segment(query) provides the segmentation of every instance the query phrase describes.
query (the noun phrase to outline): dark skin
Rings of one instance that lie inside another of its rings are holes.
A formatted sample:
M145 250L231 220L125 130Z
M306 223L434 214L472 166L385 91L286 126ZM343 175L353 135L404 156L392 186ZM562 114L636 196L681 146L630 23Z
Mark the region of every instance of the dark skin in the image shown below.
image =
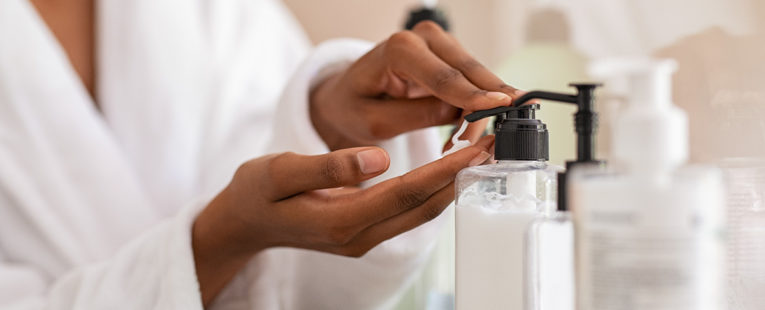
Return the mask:
M453 180L460 169L482 163L491 158L488 152L493 142L493 136L479 138L486 123L473 124L462 137L475 141L474 145L398 177L365 189L355 188L358 184L386 171L390 163L386 151L372 145L412 130L438 125L457 123L461 116L472 111L510 104L521 93L504 83L469 55L456 40L433 23L423 22L413 30L396 33L358 60L346 70L328 78L310 93L311 120L318 133L333 152L315 157L288 153L268 155L243 163L227 187L217 195L197 217L191 232L195 266L204 305L209 305L236 273L257 253L272 247L294 247L358 258L380 243L429 221L439 215L454 198ZM94 6L93 0L32 0L34 5L68 55L69 60L93 99L97 99Z

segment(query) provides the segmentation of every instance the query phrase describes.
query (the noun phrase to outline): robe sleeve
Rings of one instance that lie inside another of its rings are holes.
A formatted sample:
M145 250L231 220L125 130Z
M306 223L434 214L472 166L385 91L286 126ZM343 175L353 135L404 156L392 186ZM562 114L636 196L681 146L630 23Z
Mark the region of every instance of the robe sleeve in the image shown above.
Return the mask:
M45 272L34 267L14 263L8 258L0 257L0 309L81 309L85 310L108 309L203 309L197 280L191 245L191 224L198 211L198 207L190 207L152 229L125 246L109 259L88 265L83 265L73 269L54 280L49 280Z
M351 258L298 249L275 249L259 254L260 268L272 268L282 273L280 287L281 309L382 309L391 308L407 290L429 258L445 219L442 215L431 222L384 242L360 258ZM326 77L346 68L371 48L371 44L354 40L343 39L325 42L317 47L291 78L279 103L274 121L275 126L269 152L291 151L306 154L318 154L328 152L328 148L313 128L309 115L308 103L310 90ZM441 146L436 127L402 135L379 144L390 154L391 166L386 173L368 182L366 186L400 175L440 157ZM256 290L251 296L259 295Z
M290 151L299 153L315 155L329 152L328 148L313 127L309 113L309 100L310 90L327 77L345 69L355 60L372 48L371 43L365 41L350 39L333 39L317 46L307 58L299 67L288 83L283 92L276 111L274 123L274 128L268 150L272 152Z

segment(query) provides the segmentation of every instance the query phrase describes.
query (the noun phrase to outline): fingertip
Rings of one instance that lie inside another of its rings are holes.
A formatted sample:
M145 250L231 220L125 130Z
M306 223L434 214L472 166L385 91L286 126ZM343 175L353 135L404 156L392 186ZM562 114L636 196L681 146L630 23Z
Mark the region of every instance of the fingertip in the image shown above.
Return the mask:
M369 148L361 151L356 154L356 157L358 164L361 173L366 175L380 173L387 170L389 168L390 160L388 153L384 149L377 147Z
M512 104L513 98L509 95L505 93L492 91L481 91L479 95L475 97L475 100L473 100L473 105L467 109L473 111L490 109L502 106L508 106Z
M476 166L482 164L491 158L491 154L485 151L482 151L472 159L468 164L469 168L470 167Z

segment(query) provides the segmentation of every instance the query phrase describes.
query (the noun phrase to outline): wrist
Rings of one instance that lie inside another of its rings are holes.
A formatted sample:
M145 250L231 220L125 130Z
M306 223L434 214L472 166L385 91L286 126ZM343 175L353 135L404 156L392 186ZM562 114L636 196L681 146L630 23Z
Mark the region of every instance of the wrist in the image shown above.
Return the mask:
M256 242L248 241L248 235L241 222L230 218L229 206L232 201L227 189L219 193L197 217L192 227L192 247L197 275L204 304L208 304L225 286L236 273L243 268L254 255L266 248Z

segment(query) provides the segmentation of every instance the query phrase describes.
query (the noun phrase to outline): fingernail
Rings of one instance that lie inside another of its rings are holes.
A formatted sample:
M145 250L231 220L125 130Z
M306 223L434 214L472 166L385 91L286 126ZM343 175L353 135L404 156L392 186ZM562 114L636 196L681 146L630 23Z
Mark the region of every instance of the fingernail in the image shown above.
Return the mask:
M486 95L489 98L493 100L502 101L508 101L511 99L510 98L507 94L499 92L487 92Z
M357 159L360 169L363 174L370 174L379 172L384 170L387 166L387 157L384 152L376 149L370 149L372 150L367 150L357 153Z
M514 94L518 96L522 96L528 93L527 91L521 90L516 90L515 89Z
M468 166L473 167L481 164L490 158L491 156L490 154L484 151L483 151L475 157L469 162Z

